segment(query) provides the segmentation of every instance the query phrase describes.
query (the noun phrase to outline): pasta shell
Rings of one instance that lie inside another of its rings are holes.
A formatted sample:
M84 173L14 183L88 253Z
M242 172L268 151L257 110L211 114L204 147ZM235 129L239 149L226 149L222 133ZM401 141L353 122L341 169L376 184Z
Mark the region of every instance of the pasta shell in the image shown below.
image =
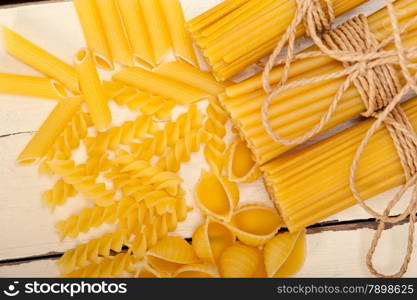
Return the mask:
M165 278L170 277L168 273L159 271L155 269L147 263L145 262L143 262L137 269L137 271L135 275L136 278Z
M253 155L251 151L247 146L246 143L239 138L237 138L229 147L226 154L226 168L227 176L230 181L236 182L249 183L254 181L260 177L261 173L259 166L253 158Z
M236 184L227 180L226 178L216 174L207 172L203 170L199 181L196 188L196 199L200 208L206 215L211 216L223 221L228 222L232 215L233 211L239 200L239 191Z
M276 210L276 209L261 205L246 205L235 212L229 224L231 229L242 243L255 247L263 245L269 240L273 238L283 224L282 220Z
M240 244L235 244L225 250L221 256L220 261L220 270L222 277L231 278L248 278L257 276L262 268L263 262L262 257L262 253L259 249L252 247L247 246Z
M224 225L208 217L205 223L199 226L193 235L192 241L192 245L198 257L205 261L209 262L213 264L218 264L218 261L223 251L228 247L232 245L235 241L235 237L233 233Z
M274 275L275 278L282 278L289 277L295 274L302 266L305 260L306 241L305 240L305 232L301 232L297 240L291 253L287 259L277 272Z
M264 250L264 260L268 278L274 277L287 260L292 252L297 241L300 235L300 232L294 233L286 232L277 235L266 244Z
M183 265L197 263L198 259L192 247L188 242L183 239L179 237L172 236L168 236L160 241L148 251L147 258L150 264L158 270L173 273Z
M192 265L187 265L182 267L175 273L173 277L178 278L217 278L220 276L219 275L215 268L211 266L207 265L199 264L194 264Z

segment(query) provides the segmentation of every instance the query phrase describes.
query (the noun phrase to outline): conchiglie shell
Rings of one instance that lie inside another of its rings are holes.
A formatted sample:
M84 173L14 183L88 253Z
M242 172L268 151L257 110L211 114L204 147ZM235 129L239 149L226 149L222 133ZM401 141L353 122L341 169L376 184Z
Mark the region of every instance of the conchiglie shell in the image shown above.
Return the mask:
M196 188L196 200L200 208L205 214L226 222L230 220L234 209L238 203L239 199L239 190L236 184L228 180L224 177L216 174L207 172L203 170L199 181Z
M205 261L209 262L213 264L217 264L220 257L223 251L228 247L232 245L235 241L235 235L224 225L220 223L209 217L208 216L205 223L199 226L193 235L192 241L192 245L198 257Z
M237 210L233 216L229 224L231 229L242 243L255 247L263 245L269 240L273 238L283 224L282 220L277 212L274 208L255 204L257 205L246 205Z
M305 260L306 243L305 236L306 236L304 231L300 233L300 234L295 244L291 253L287 259L284 263L274 275L275 278L284 278L289 277L295 274L302 266Z
M163 271L170 272L174 272L183 265L188 264L192 264L198 262L198 259L194 252L193 248L188 242L183 239L179 237L169 236L159 241L155 246L148 250L147 257L150 264L158 270Z
M294 233L287 232L279 234L272 239L266 243L264 250L264 260L267 273L268 277L273 277L284 264L292 252L297 241L300 235L300 232Z
M159 271L153 268L153 267L146 263L144 263L140 266L139 266L135 277L142 278L165 278L170 277L168 273Z
M262 259L262 253L259 249L252 247L247 246L240 244L236 244L226 249L221 256L220 261L220 268L221 276L227 278L247 278L254 277L258 275L260 269L262 269L263 260Z
M226 154L226 168L227 176L229 180L234 182L249 183L254 181L260 177L261 173L259 166L253 158L253 155L251 151L247 146L246 143L239 138L237 138L229 147Z
M212 266L200 264L195 264L191 265L188 265L184 266L177 270L173 277L176 278L216 278L220 277L216 269Z

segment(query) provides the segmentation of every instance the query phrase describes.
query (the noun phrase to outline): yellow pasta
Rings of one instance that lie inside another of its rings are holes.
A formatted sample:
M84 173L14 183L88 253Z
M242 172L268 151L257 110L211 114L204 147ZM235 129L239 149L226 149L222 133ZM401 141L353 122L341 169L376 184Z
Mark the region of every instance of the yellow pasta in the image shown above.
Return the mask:
M101 68L107 70L113 70L113 59L111 53L109 42L108 42L100 14L97 5L96 0L74 0L73 4L77 12L79 21L81 25L88 47L93 53L96 64Z
M328 139L287 156L276 159L262 167L270 196L274 201L285 223L291 232L295 232L358 203L352 194L349 184L350 169L354 156L361 141L372 123L372 120L367 120ZM403 184L406 180L398 154L391 137L386 128L382 127L374 135L363 153L357 172L357 185L362 197L366 199ZM414 128L417 126L417 99L414 98L401 105ZM333 174L328 176L323 174Z
M39 161L44 156L55 141L65 128L73 116L80 108L83 101L82 97L79 96L70 98L60 101L29 142L17 158L17 164L32 164Z
M208 262L212 264L217 265L223 251L230 246L235 242L236 238L232 231L222 223L215 221L212 217L207 217L205 223L199 226L195 231L192 238L192 245L194 249L197 256L204 261Z
M211 266L207 265L199 264L193 264L189 265L186 265L177 270L173 277L176 278L217 278L220 276L219 275L215 268Z
M72 185L66 183L62 180L58 180L50 190L45 191L42 195L42 203L50 207L51 210L54 211L56 207L65 204L66 200L70 197L72 197L76 195L76 191Z
M239 199L239 190L235 183L229 181L223 176L213 173L208 173L207 171L203 170L199 181L196 188L196 201L202 211L207 215L223 221L229 221L232 216L233 210L237 206Z
M192 247L183 239L179 237L173 236L169 236L160 241L153 247L147 252L147 256L146 258L153 267L158 270L164 272L173 273L177 271L182 265L193 264L198 262L198 258L196 256Z
M160 75L135 67L131 67L123 70L113 76L114 80L123 82L129 85L134 86L139 89L150 93L155 94L174 101L178 104L189 104L209 98L211 96L206 92L165 76Z
M133 58L128 39L125 31L123 25L120 15L116 0L96 0L97 7L101 18L104 30L106 34L107 40L112 54L113 60L123 65L133 65Z
M274 275L275 278L286 278L291 276L295 274L302 266L305 260L306 243L305 238L306 237L304 232L301 232L300 235L295 244L292 251L286 261L285 261Z
M193 47L193 43L189 33L186 29L185 24L185 20L182 9L181 4L178 0L159 0L166 19L167 25L169 30L173 48L175 55L179 60L184 61L192 65L197 67L198 63L196 55Z
M169 277L169 274L164 272L158 271L147 263L148 262L142 262L140 266L136 268L138 269L137 270L134 276L136 278L165 278Z
M171 79L180 81L195 88L202 90L214 96L216 96L221 93L225 91L226 84L222 83L218 83L214 78L209 72L203 71L186 63L182 62L168 62L160 65L154 69L155 73L171 78Z
M75 60L75 67L79 77L81 89L83 93L93 122L98 131L103 130L108 128L112 120L106 97L100 80L98 76L94 61L91 52L87 49L83 49L77 53Z
M32 43L5 26L2 26L3 32L4 46L7 52L19 60L51 78L52 78L63 84L69 90L74 93L79 93L78 77L76 72L73 67Z
M20 95L35 97L52 99L56 99L60 100L68 96L67 92L63 86L58 82L51 79L32 76L28 76L15 74L4 73L0 73L0 93Z
M272 239L281 227L283 223L276 210L276 209L260 205L246 205L236 210L229 224L230 228L236 235L239 240L243 243L250 246L256 247L264 245L268 240Z
M140 0L117 0L120 11L126 30L127 34L133 53L133 57L136 62L149 69L155 66L155 61L153 55L153 50L149 34L147 30L142 9L140 4Z
M220 261L220 272L222 277L229 278L243 278L256 277L263 273L261 270L263 269L263 260L262 253L259 249L239 244L236 244L225 249L221 256Z
M264 259L266 270L268 277L273 277L287 275L287 270L293 269L294 273L298 268L302 263L303 260L299 252L304 250L304 237L305 233L301 232L291 233L287 232L279 234L268 242L265 246L264 251ZM291 257L293 250L297 251L294 257L295 262L293 267L289 266L294 262ZM288 260L288 263L280 274L280 268L285 266L284 265ZM300 243L296 242L300 239ZM301 246L302 250L299 249ZM295 247L297 244L297 249Z
M151 41L152 42L153 54L156 64L160 64L165 60L172 49L170 34L169 30L160 1L161 0L140 0L141 7Z
M259 166L253 158L253 155L251 151L246 145L246 143L239 138L236 138L234 142L230 145L227 151L225 162L226 168L226 172L229 180L234 182L238 182L249 183L254 181L261 176L261 172Z

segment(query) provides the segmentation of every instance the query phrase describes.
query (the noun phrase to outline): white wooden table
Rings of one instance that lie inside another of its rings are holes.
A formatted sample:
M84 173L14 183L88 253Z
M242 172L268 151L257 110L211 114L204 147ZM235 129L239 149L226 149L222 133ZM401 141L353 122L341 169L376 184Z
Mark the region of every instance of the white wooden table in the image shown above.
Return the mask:
M17 167L14 162L17 155L54 106L54 101L5 95L0 95L0 242L0 277L51 277L58 276L55 260L66 250L86 239L109 229L101 228L81 237L77 241L66 240L61 242L53 227L55 222L79 211L86 204L80 199L72 199L69 204L60 208L53 214L40 203L41 192L50 187L53 182L52 178L42 177L37 174L36 167ZM365 255L376 226L375 222L360 207L352 207L308 229L307 244L308 249L306 263L296 276L303 277L366 277L370 275L365 266ZM62 1L51 1L34 5L0 6L0 24L9 26L25 36L43 46L56 55L71 63L72 56L83 44L83 38L71 3ZM386 231L375 256L375 262L383 272L395 272L402 261L406 242L407 224L397 224ZM37 75L34 71L5 54L0 40L0 72L10 72ZM194 16L220 2L220 0L182 0L187 19ZM241 187L246 195L244 201L253 201L268 202L263 186L259 181L253 186ZM188 238L200 220L200 214L192 212L185 223L181 225L177 233ZM394 191L390 191L369 200L373 207L382 211L388 198L393 196ZM359 10L368 14L380 7L382 0L372 0ZM417 250L413 256L407 276L417 277ZM393 213L397 214L409 199L409 194Z

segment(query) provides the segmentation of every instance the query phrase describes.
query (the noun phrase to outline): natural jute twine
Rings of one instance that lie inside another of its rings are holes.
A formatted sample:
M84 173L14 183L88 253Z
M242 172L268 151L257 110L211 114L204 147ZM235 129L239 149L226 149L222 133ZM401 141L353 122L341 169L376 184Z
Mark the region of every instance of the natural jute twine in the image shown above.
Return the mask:
M262 106L262 121L267 132L275 141L287 145L297 145L303 143L320 132L329 121L343 95L352 84L357 88L367 110L362 115L376 119L359 145L352 164L349 182L352 193L362 207L379 222L379 223L366 257L366 263L370 272L377 277L402 277L407 271L413 250L417 205L417 136L405 113L399 104L404 95L410 91L417 93L417 75L411 76L410 69L417 69L417 65L410 62L411 58L417 58L417 47L403 48L401 35L409 27L417 22L417 15L400 29L391 0L385 0L393 31L393 35L379 43L369 28L367 20L364 16L358 16L331 30L334 16L330 0L296 0L297 7L294 19L275 49L265 67L263 75L263 86L268 96ZM389 203L381 215L365 203L356 186L356 173L361 156L374 133L379 129L382 124L385 124L399 155L406 179L406 183ZM302 136L292 139L280 138L274 131L269 123L268 112L270 104L279 94L289 89L328 80L346 77L336 94L328 109L318 124ZM406 255L399 271L391 275L386 275L377 271L373 264L373 257L386 223L395 223L406 219L410 216ZM344 70L321 76L294 81L287 83L291 64L296 60L318 56L328 56L343 63ZM307 33L320 50L297 54L293 53L297 26L303 21ZM414 185L411 201L405 211L396 217L390 217L390 212L400 200L407 189ZM281 81L272 89L269 82L271 69L278 64L284 65ZM399 65L406 83L401 85L398 74L393 65ZM285 59L276 60L287 44L287 54ZM384 50L383 48L394 41L395 50Z

